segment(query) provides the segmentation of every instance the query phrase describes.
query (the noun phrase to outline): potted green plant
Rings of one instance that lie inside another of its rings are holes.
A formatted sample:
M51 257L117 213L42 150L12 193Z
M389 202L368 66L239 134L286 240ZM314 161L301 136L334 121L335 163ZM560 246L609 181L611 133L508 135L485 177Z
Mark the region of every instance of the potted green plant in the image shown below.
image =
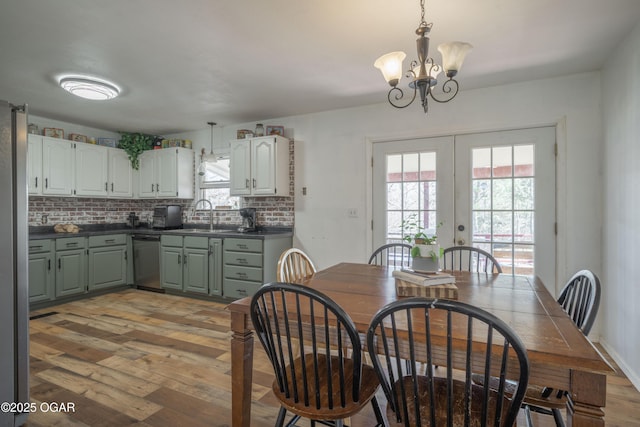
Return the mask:
M411 254L413 261L413 265L414 269L422 270L435 271L439 270L439 259L443 254L443 250L438 243L436 234L430 235L426 233L424 228L418 222L414 216L408 220L403 220L402 225L404 240L412 245ZM436 227L436 229L443 225L441 221Z
M118 146L126 152L131 162L132 168L137 170L139 166L139 156L142 152L152 148L151 144L154 139L154 136L138 133L120 132L121 136Z

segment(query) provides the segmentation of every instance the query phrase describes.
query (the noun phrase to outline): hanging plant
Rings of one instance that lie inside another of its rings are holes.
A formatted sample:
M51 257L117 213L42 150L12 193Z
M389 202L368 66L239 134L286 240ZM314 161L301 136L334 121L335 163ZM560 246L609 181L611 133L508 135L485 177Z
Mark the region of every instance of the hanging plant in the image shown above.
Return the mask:
M120 132L121 136L118 147L124 150L128 155L133 169L137 170L139 167L139 156L142 152L152 148L152 143L155 137L153 136L140 133L136 133Z

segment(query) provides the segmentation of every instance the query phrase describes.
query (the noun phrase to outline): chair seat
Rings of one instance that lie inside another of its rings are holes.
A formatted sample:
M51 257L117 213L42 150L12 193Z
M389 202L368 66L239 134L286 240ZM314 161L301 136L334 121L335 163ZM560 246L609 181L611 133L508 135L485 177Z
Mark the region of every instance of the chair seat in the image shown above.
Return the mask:
M409 425L431 426L430 415L430 402L427 377L419 375L417 380L419 397L421 424L417 423L412 397L413 393L409 394L407 406ZM446 425L447 415L447 383L446 378L434 378L434 385L436 426ZM453 425L458 426L464 425L464 401L465 385L464 381L453 380L454 407L453 412L454 416ZM482 404L484 400L484 391L482 387L472 384L470 427L482 426ZM489 404L488 425L494 425L497 393L490 390ZM406 426L403 421L398 422L397 418L392 406L387 405L387 418L391 427L397 427ZM411 378L407 376L393 384L399 399L400 381L404 381L405 390L411 390L412 384ZM503 418L505 417L508 409L507 399L505 396L503 408ZM399 401L400 413L404 411L403 402Z
M566 394L555 390L547 397L543 397L544 387L534 386L528 386L524 397L523 405L529 405L542 407L550 409L559 409L561 410L566 408L567 399ZM507 395L510 396L515 392L516 384L512 381L507 380L505 384L505 390ZM480 386L484 385L484 379L481 375L473 374L472 377L472 381ZM494 390L498 388L499 380L497 377L490 377L490 388Z
M273 384L273 392L286 410L306 418L317 420L338 420L350 417L361 411L362 407L373 398L379 386L379 380L374 370L371 366L363 364L362 369L361 383L359 401L353 401L351 390L353 366L353 362L348 359L344 361L346 374L345 383L349 385L344 404L341 404L339 371L335 368L339 366L337 355L331 356L332 378L331 393L326 373L329 368L327 363L328 359L325 355L318 355L318 370L321 374L318 379L318 387L315 383L316 379L314 375L313 357L306 358L306 367L303 369L302 358L294 359L294 368L297 390L299 390L298 403L293 395L287 396L280 389L276 379ZM305 404L305 399L301 392L304 388L302 371L306 371L309 391L308 404ZM290 364L286 369L290 390L294 390L292 380ZM320 410L316 402L316 398L320 399ZM329 402L330 396L333 400L333 406Z

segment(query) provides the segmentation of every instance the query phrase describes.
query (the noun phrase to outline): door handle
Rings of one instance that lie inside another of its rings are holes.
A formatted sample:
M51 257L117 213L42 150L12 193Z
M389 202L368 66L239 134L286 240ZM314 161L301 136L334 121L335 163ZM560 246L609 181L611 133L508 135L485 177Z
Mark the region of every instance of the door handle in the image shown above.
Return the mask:
M48 188L48 178L45 178L45 188Z
M246 188L250 188L250 180L247 178L245 182L245 186Z
M38 188L38 177L35 177L35 188Z
M181 255L178 255L178 264L181 264Z
M58 268L60 271L61 267L61 260L59 257L58 262Z
M256 188L256 180L254 177L253 182L253 188Z
M466 241L465 240L461 238L462 239L458 239L457 244L460 245L460 246L465 245Z

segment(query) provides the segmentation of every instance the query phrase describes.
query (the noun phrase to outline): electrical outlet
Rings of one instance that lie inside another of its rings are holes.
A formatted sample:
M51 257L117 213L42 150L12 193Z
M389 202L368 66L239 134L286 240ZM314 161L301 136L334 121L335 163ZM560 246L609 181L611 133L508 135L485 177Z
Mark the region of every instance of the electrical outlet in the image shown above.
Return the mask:
M351 218L357 218L358 216L358 212L357 208L348 208L347 211L347 216Z

